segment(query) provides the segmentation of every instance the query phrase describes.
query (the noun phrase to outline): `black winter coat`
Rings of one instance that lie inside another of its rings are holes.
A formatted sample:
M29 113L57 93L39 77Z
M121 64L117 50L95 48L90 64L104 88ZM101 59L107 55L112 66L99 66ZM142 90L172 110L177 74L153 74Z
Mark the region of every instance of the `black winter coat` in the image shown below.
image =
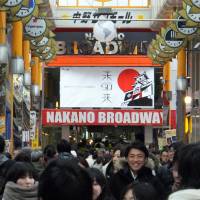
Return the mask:
M150 183L155 187L159 194L159 199L157 200L163 200L164 198L164 187L157 177L152 174L152 170L150 168L144 167L139 170L137 177L134 181L134 179L132 176L130 169L127 164L127 166L123 169L122 169L114 175L113 176L110 181L110 188L113 195L116 199L116 200L120 200L121 194L125 187L131 183L134 182L138 181L139 182L146 182Z

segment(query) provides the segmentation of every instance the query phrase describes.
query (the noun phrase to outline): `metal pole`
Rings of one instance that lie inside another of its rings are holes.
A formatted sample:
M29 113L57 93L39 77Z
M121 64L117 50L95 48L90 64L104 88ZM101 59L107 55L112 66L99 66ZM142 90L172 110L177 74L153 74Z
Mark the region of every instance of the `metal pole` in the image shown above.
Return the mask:
M120 21L134 21L132 22L137 21L137 22L140 21L142 22L147 21L162 21L160 22L165 21L187 21L184 19L165 19L167 18L163 19L158 19L154 18L150 19L151 18L141 19L113 19L107 18L103 19L95 18L75 18L59 17L35 17L38 19L56 20L64 20L68 21L73 20L86 20L90 21L94 20L101 21L117 21L115 22Z
M185 137L185 115L186 109L184 99L186 95L186 87L185 89L184 87L178 90L177 91L177 130L177 134L178 140L185 141L186 141L184 137ZM177 78L178 79L179 79L183 82L186 76L186 52L184 48L182 48L178 53L177 57L178 61Z

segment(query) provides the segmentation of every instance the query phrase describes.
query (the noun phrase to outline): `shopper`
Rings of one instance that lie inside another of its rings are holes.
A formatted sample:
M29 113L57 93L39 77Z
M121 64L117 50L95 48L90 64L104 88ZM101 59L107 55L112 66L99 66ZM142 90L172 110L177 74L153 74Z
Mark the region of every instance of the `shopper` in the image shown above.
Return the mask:
M65 139L61 139L57 145L58 159L72 160L76 158L71 154L71 147L70 143L66 140Z
M118 145L113 148L112 159L102 167L102 169L103 173L107 180L109 180L118 170L116 164L120 162L119 161L122 157L123 156L122 147Z
M9 170L6 177L6 183L3 195L3 199L1 200L38 200L37 195L38 182L36 181L37 179L37 175L33 167L30 163L26 162L16 162L16 163L12 165L12 166Z
M178 174L180 178L180 184L179 191L175 192L170 195L168 199L171 200L199 200L200 198L200 143L196 143L198 144L189 144L182 148L178 156L178 164L177 162L178 168Z
M157 177L153 175L153 173L151 169L147 167L145 167L145 164L148 158L148 151L144 144L139 142L136 142L131 144L126 148L125 152L125 156L127 160L127 165L122 169L120 171L113 175L110 182L110 187L113 194L117 200L120 199L120 195L126 186L133 182L145 182L153 184L157 191L158 189L160 193L160 200L163 198L164 194L164 190L162 185Z
M53 160L55 160L57 158L57 154L55 146L51 144L47 144L49 145L46 145L43 151L43 157L44 167L46 167L49 163L50 162Z
M161 200L158 197L158 193L152 184L145 182L140 182L142 183L137 182L135 183L129 184L122 193L121 198L121 200Z
M1 136L0 137L0 165L4 163L4 162L8 160L8 157L4 154L5 142L4 138Z
M106 180L103 174L99 169L95 168L88 168L87 171L89 174L92 180L93 184L93 196L92 200L114 200L114 198L111 194L108 187Z
M85 169L79 166L75 161L71 160L66 160L58 159L50 162L46 168L41 175L39 181L39 188L38 193L40 200L92 200L92 181Z

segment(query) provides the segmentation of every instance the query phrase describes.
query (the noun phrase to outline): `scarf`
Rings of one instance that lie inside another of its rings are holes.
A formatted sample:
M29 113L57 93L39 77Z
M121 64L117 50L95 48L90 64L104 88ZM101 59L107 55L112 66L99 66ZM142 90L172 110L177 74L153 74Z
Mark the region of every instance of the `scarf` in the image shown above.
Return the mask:
M29 188L25 188L13 182L7 182L3 195L3 199L1 200L38 200L37 194L38 182L36 182L33 186Z

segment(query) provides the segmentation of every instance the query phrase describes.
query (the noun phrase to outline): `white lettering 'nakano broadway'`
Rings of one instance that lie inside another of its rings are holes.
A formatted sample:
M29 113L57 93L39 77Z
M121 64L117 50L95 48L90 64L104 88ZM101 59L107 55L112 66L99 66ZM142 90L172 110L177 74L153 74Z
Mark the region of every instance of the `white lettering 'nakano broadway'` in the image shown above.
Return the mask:
M163 118L162 111L163 110L144 110L140 111L122 110L116 110L112 111L108 110L56 110L48 110L46 109L42 111L43 121L42 119L43 125L53 125L55 124L60 125L58 124L67 125L73 124L86 125L139 125L143 126L148 125L158 125L156 126L162 125Z
M78 123L94 123L95 121L95 114L92 112L69 112L62 112L58 111L54 112L53 111L49 111L46 113L47 119L47 123L59 123L63 124Z

